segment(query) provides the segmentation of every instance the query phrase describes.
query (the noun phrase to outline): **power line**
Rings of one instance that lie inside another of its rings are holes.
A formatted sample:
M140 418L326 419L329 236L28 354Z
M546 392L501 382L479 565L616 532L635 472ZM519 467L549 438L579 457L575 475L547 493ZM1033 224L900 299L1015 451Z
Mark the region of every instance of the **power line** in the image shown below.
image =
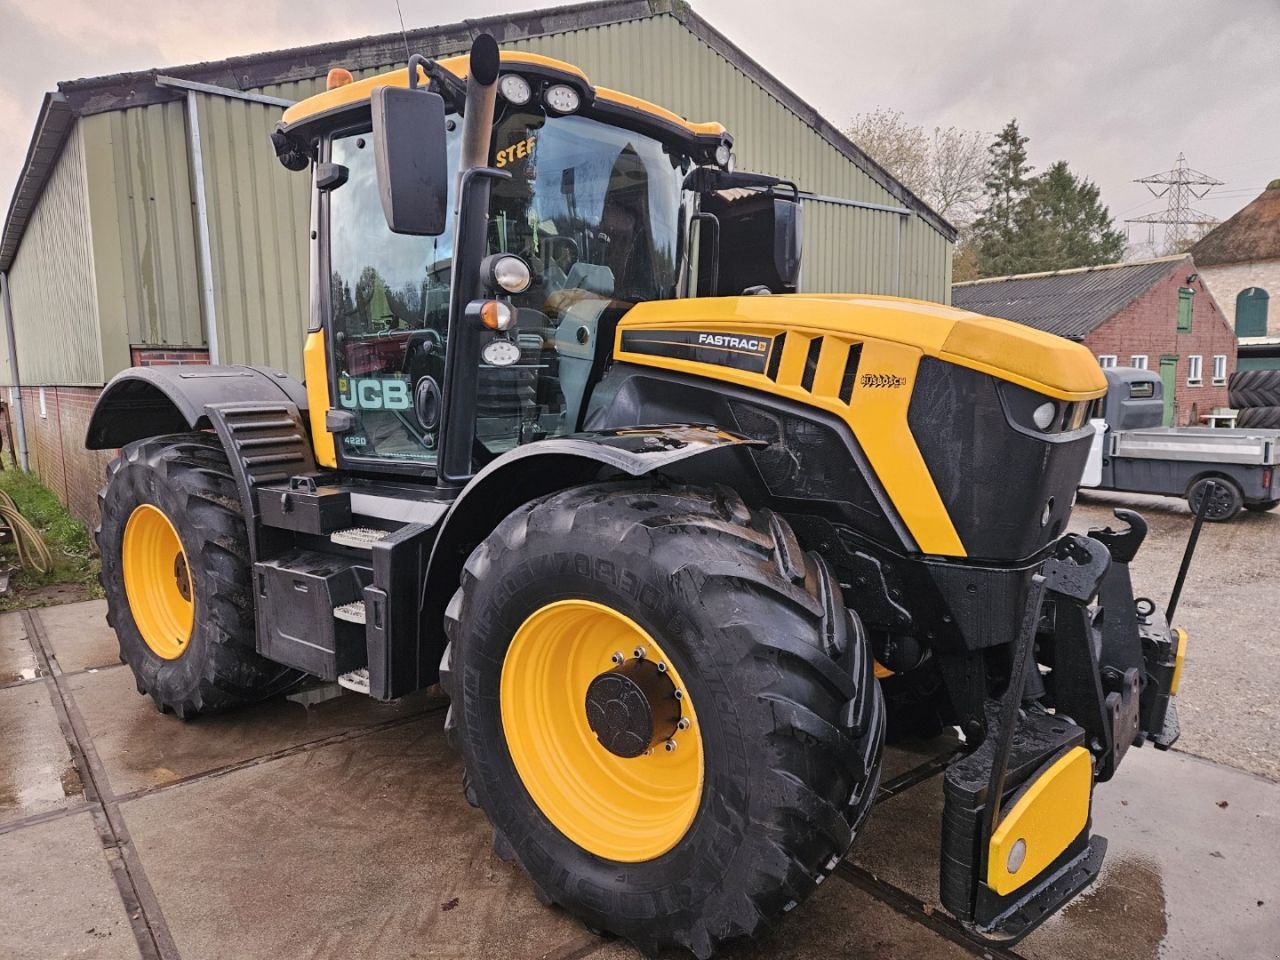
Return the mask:
M1153 243L1156 224L1164 225L1164 244L1167 249L1176 249L1192 238L1192 228L1198 228L1195 232L1196 236L1202 235L1206 228L1218 223L1218 218L1192 207L1193 201L1202 199L1216 186L1222 186L1223 182L1188 166L1184 155L1180 153L1173 169L1138 179L1133 182L1145 184L1155 199L1168 198L1164 211L1127 219L1125 223L1144 223L1148 225L1148 243Z

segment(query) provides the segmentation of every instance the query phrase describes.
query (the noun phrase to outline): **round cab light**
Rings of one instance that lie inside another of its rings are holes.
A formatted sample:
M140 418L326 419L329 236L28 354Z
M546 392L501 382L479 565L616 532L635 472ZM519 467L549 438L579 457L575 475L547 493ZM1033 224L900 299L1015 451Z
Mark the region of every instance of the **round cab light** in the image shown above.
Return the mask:
M514 309L510 304L497 300L491 300L485 302L481 308L480 313L481 321L486 328L497 331L505 331L511 328L514 324L516 314Z
M544 94L544 102L549 109L558 114L570 114L576 112L580 105L580 96L574 88L566 84L557 84L549 87Z
M518 256L511 255L498 258L492 265L492 277L495 284L503 290L511 294L519 294L528 290L532 282L532 276L528 264Z
M730 145L726 143L721 143L715 150L714 158L717 165L723 168L728 168L733 158Z
M1047 402L1035 408L1032 414L1032 419L1035 425L1043 431L1047 431L1054 422L1057 411L1056 405L1051 402Z
M518 106L528 103L532 95L530 84L523 76L516 74L506 74L499 80L499 90L506 101Z

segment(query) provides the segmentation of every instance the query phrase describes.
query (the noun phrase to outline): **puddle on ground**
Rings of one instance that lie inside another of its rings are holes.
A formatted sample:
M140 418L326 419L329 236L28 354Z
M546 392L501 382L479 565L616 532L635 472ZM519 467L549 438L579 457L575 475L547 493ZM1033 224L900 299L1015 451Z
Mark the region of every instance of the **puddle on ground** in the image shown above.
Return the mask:
M0 684L14 683L24 681L28 681L41 678L45 676L44 672L38 668L25 668L13 673L0 674Z

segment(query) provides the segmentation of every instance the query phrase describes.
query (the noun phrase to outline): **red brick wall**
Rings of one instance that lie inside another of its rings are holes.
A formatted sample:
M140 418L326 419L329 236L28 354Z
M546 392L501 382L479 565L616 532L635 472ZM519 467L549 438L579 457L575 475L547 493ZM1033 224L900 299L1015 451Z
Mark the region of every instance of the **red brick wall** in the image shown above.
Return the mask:
M84 440L90 416L101 388L46 386L44 390L44 416L40 416L40 387L23 387L22 394L30 468L68 507L70 511L92 529L98 521L97 493L104 480L106 466L114 455L114 451L91 451L84 449Z
M207 349L180 347L182 348L131 346L131 361L133 366L145 367L209 363L208 353Z
M1084 344L1096 356L1115 355L1119 366L1128 366L1132 355L1147 354L1149 369L1158 373L1162 356L1177 355L1174 424L1199 423L1192 417L1209 413L1215 407L1228 406L1227 384L1213 385L1213 357L1218 354L1227 356L1227 380L1236 368L1236 342L1233 330L1200 279L1188 284L1185 278L1197 272L1192 260L1181 263L1165 278L1085 338ZM1177 331L1179 289L1184 286L1195 290L1191 331L1183 334ZM1201 387L1188 386L1189 356L1198 354L1203 358Z

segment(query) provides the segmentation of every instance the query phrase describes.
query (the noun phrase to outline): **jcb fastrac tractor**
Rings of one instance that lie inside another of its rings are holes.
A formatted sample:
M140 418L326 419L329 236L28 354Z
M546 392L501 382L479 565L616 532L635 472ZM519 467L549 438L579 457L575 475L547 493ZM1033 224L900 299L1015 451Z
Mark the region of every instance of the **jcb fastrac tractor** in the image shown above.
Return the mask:
M941 900L975 936L1013 941L1065 904L1098 874L1106 842L1090 833L1091 794L1134 744L1169 746L1178 734L1173 704L1186 638L1131 589L1128 566L1144 535L1141 518L1084 536L1064 532L1090 444L1089 410L1107 383L1084 347L1020 326L933 304L885 297L798 294L801 207L794 184L733 170L727 131L592 83L579 68L537 55L502 52L487 35L469 53L358 81L334 70L327 90L288 109L272 139L282 163L313 174L311 325L305 348L306 387L280 372L250 367L127 370L107 386L90 421L88 447L120 450L102 495L100 543L110 618L140 691L184 719L272 695L310 674L388 701L440 681L452 700L444 726L465 760L464 791L492 820L496 852L521 864L541 898L648 951L679 945L705 958L724 940L761 934L816 888L846 855L877 794L885 735L958 729L966 751L945 770Z

